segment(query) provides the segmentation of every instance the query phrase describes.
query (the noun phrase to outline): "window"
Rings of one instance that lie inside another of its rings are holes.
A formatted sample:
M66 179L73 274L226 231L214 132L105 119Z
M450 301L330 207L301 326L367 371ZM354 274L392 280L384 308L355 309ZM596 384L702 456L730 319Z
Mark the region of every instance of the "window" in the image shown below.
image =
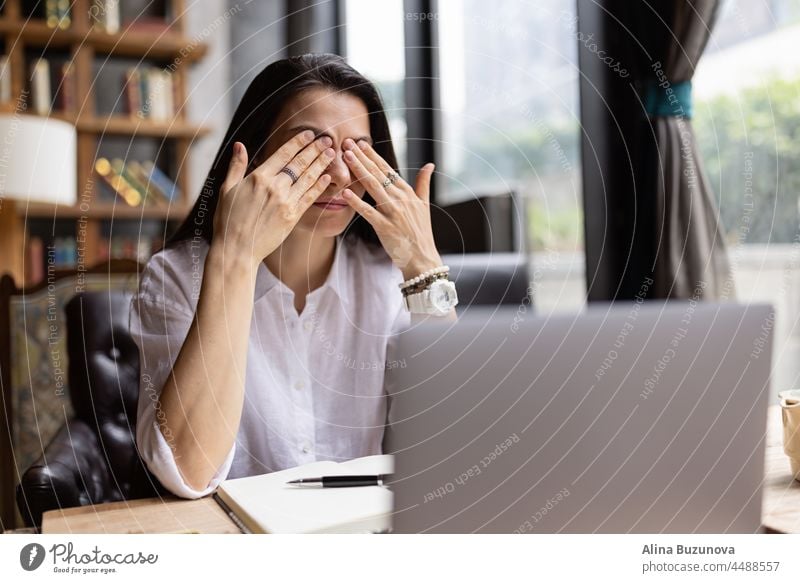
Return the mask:
M727 242L739 301L770 301L776 310L773 346L775 367L772 392L796 387L800 367L797 299L800 295L800 232L798 228L798 194L800 190L800 167L796 162L800 155L800 56L795 47L800 31L800 5L794 0L726 0L693 81L695 101L694 127L727 234Z
M523 3L491 10L481 0L464 0L460 2L439 1L436 17L438 28L442 142L438 202L443 205L460 200L515 191L527 217L527 247L532 253L532 283L537 309L545 311L553 307L573 307L585 301L582 198L579 151L580 144L576 23L576 3L553 0Z
M406 132L404 90L405 68L404 19L403 0L347 0L345 6L345 28L346 58L349 64L377 85L384 102L399 166L406 179Z

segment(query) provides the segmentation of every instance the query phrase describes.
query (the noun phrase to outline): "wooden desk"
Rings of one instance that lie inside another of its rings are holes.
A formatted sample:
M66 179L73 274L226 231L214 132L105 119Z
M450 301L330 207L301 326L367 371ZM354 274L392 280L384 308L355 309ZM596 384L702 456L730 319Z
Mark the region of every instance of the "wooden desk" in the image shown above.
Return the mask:
M228 517L210 496L195 500L188 500L172 497L142 499L44 512L41 531L45 534L121 533L126 534L135 533L158 534L193 532L212 534L241 534L240 530Z
M197 500L184 500L177 498L155 498L52 511L44 513L42 530L45 534L64 533L175 533L189 530L204 533L241 533L211 497ZM769 407L766 447L765 474L763 494L762 523L766 532L800 533L800 483L792 478L789 461L783 451L781 409L777 406Z

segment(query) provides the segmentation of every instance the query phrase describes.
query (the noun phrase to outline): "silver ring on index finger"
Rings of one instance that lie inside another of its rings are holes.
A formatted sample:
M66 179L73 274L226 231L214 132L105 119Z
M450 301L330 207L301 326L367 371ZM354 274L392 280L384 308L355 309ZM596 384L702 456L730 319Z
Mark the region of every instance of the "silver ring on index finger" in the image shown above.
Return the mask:
M279 172L285 173L286 174L290 177L292 181L292 185L293 185L297 182L299 178L295 172L293 170L286 166L284 166Z
M399 175L392 170L388 170L386 178L382 183L382 186L385 188L393 184L398 178L399 180Z

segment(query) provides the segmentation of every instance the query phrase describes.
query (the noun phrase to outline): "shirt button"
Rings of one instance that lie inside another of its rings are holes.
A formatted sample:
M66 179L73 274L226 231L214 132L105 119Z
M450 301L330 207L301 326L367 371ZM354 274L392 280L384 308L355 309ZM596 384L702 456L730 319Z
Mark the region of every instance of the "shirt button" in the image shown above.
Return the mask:
M305 384L302 380L295 381L294 388L298 390L302 390L304 388Z
M303 326L306 331L310 331L312 329L313 325L311 321L308 321L304 322Z
M309 444L303 444L301 448L302 453L306 454L310 452L311 448Z

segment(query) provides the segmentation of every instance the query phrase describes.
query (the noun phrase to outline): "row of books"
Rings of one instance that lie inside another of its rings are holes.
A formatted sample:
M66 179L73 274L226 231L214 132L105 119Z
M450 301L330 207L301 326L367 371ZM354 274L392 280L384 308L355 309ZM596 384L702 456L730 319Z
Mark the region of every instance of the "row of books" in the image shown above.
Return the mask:
M120 6L120 0L94 0L90 9L90 17L94 28L110 34L116 34L122 27L125 32L138 32L161 33L168 31L174 21L171 3L166 3L167 14L163 17L139 15L133 20L121 23Z
M79 257L77 243L75 237L56 237L47 247L42 238L35 236L28 239L26 251L26 283L31 286L43 281L49 269L62 270L68 270L77 269ZM142 236L114 236L110 239L101 239L96 259L97 263L111 259L132 259L144 263L163 246L162 238Z
M68 29L71 23L71 0L24 0L23 5L23 13L28 14L33 17L43 18L49 28L53 28Z
M49 28L68 29L71 24L71 0L23 0L23 14L29 15L34 18L43 18ZM89 10L89 15L94 28L113 35L121 30L120 0L93 0ZM131 22L123 23L126 31L134 30L146 32L163 32L170 28L172 20L169 6L166 18L140 16Z
M39 58L31 63L30 76L30 99L34 112L40 115L48 115L52 110L71 111L75 108L74 81L74 66L72 61L66 61L57 67L55 78L52 77L51 65L47 59ZM8 95L10 100L10 78L8 78ZM53 88L55 88L55 100L53 94Z
M141 162L135 161L124 161L119 158L108 159L100 156L95 162L94 171L128 206L153 205L164 206L181 200L183 194L174 182L150 160Z
M177 86L169 72L155 67L142 68L129 68L124 75L123 86L127 111L132 115L157 121L169 121L175 117L177 98L176 94ZM55 66L55 75L49 59L39 57L30 64L30 100L36 113L40 115L47 115L51 110L71 111L75 108L74 81L75 64L70 60ZM0 57L0 101L11 101L11 71L7 54Z
M178 86L169 72L156 67L133 67L126 70L123 80L123 90L125 94L126 109L129 114L157 121L168 121L174 118L176 114L176 105L179 101L176 92Z

